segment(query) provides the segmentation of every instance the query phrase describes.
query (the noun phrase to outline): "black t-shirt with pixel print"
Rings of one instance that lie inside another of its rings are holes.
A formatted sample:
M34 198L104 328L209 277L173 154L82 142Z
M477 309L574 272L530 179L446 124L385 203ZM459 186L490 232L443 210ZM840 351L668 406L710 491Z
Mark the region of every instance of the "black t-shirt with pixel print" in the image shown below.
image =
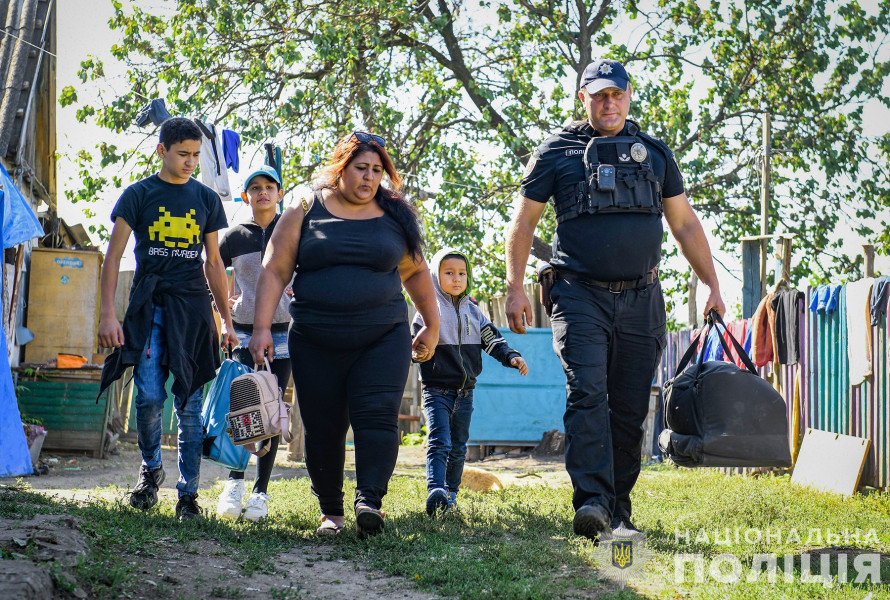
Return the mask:
M192 178L183 184L175 184L164 181L156 174L128 186L121 196L112 212L111 219L123 218L133 230L136 241L135 252L137 263L135 281L151 273L160 274L168 281L185 281L195 277L204 277L202 256L204 235L227 227L227 222L220 198L214 191Z

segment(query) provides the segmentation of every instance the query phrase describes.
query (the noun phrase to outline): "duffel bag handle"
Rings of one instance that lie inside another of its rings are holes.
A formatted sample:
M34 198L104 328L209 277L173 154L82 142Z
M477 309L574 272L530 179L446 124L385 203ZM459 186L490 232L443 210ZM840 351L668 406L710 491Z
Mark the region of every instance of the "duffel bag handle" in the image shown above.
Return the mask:
M707 334L710 329L710 325L706 327L703 327L691 341L689 346L681 358L676 367L675 374L682 373L690 362L697 349L698 343L702 336Z
M709 313L707 319L707 326L702 328L697 336L694 337L685 353L681 358L678 364L675 372L679 373L683 372L692 359L697 349L698 343L700 339L706 339L712 327L718 324L722 326L724 332L728 334L739 356L742 360L748 370L753 374L758 375L756 368L750 358L741 345L729 331L726 327L722 319L713 308ZM723 336L718 334L718 338L727 356L732 356L729 348ZM698 363L703 363L704 351L698 356Z
M748 370L754 375L758 375L757 370L747 353L743 347L727 328L722 319L715 309L710 310L708 316L709 322L713 323L715 322L722 326L722 327L733 343L738 355L742 360ZM727 356L731 357L732 355L723 336L720 334L719 339Z

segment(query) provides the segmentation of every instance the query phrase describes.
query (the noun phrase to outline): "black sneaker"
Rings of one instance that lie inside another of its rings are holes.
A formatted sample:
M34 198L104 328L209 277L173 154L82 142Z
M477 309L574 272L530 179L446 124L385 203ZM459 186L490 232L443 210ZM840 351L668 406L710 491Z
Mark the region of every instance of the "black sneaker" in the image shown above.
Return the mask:
M197 495L187 495L180 496L175 508L175 513L181 523L183 521L198 519L202 518L203 510L198 505L196 501Z
M580 507L576 512L573 521L573 529L575 534L586 537L592 540L596 540L601 534L611 530L609 514L605 507L598 504L587 504Z
M436 488L431 490L426 501L426 513L431 516L436 516L437 513L442 513L448 509L449 501L448 492L442 488Z
M165 473L162 467L150 472L143 464L140 469L138 482L130 494L129 504L133 507L140 510L147 510L154 506L158 501L157 494L159 487L163 482L165 478Z

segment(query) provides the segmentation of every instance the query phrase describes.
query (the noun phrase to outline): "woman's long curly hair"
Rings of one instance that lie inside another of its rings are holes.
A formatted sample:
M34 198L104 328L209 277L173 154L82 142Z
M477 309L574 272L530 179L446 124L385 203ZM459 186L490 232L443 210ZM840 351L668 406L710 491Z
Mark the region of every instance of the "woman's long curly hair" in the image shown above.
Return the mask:
M338 141L334 148L329 162L322 170L317 181L317 186L322 189L336 190L342 173L357 156L368 151L376 153L380 159L384 170L391 184L391 189L379 184L375 199L382 209L399 223L405 235L408 253L417 261L421 260L424 244L416 207L412 204L400 193L402 180L384 147L373 141L362 142L351 133Z

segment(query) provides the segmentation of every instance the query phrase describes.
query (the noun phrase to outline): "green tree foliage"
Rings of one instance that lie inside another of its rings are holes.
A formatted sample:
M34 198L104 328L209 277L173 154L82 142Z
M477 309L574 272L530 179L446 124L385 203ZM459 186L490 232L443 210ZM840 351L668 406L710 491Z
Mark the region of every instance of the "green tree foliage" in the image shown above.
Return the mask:
M801 252L793 276L814 272L816 280L855 269L854 261L838 252L836 229L839 213L851 216L857 232L872 238L887 229L875 219L888 204L890 137L872 135L877 124L864 121L863 105L873 97L890 107L881 90L890 68L884 46L890 26L890 0L867 12L855 2L760 0L730 3L677 2L510 0L501 2L449 0L175 0L175 12L126 7L116 0L111 26L123 36L111 53L126 64L131 92L97 106L79 106L78 116L119 132L130 126L145 97L164 97L172 114L203 115L257 141L273 138L284 148L286 185L309 183L337 138L355 127L381 133L406 180L406 193L420 205L431 251L447 244L464 247L478 262L482 296L500 291L504 274L503 231L527 159L549 131L582 114L574 97L583 67L602 55L625 61L635 83L631 115L674 148L694 205L718 225L723 246L736 252L741 236L759 233L759 139L763 113L772 113L776 144L771 228L796 234ZM103 164L126 163L134 180L152 170L151 158L107 145L96 150ZM85 188L67 193L71 201L85 200L113 182L89 175L92 154L83 150L80 159ZM539 229L532 254L547 258L554 222L549 209ZM104 78L103 64L91 58L81 64L83 85L95 85ZM77 104L76 90L65 89L62 103Z

